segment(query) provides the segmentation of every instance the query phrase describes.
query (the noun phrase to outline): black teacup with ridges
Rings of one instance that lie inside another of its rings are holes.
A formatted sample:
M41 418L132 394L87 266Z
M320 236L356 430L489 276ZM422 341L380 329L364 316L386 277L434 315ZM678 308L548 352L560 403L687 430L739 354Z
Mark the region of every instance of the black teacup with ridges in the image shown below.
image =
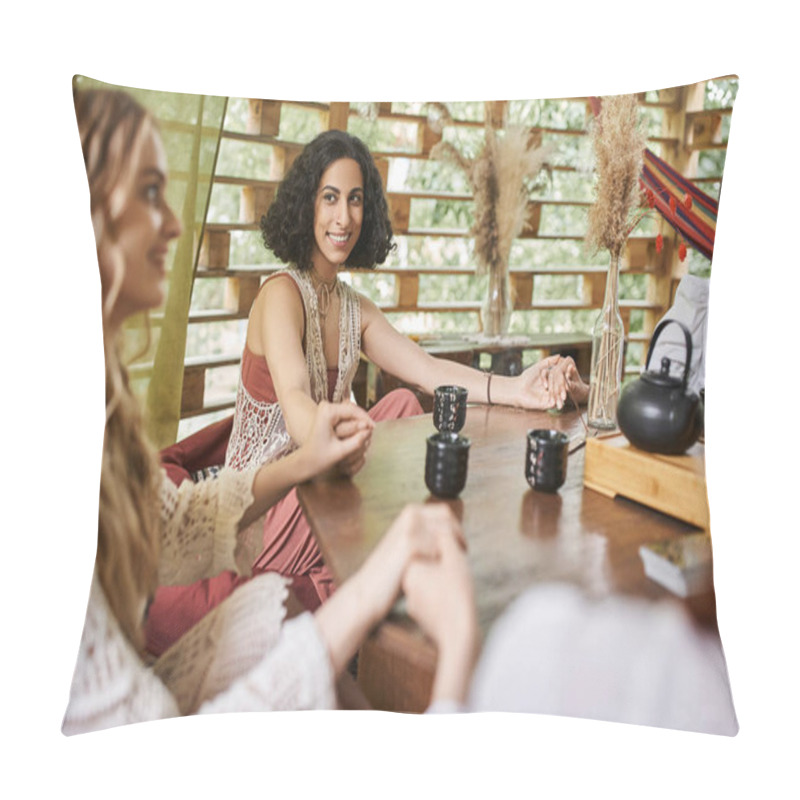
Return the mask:
M466 484L470 440L456 433L446 431L428 436L427 443L425 470L425 482L428 489L433 495L444 498L456 498L460 493Z
M530 486L537 490L547 492L555 492L562 486L566 478L569 438L565 433L556 430L546 429L535 429L528 431L525 467L525 476Z

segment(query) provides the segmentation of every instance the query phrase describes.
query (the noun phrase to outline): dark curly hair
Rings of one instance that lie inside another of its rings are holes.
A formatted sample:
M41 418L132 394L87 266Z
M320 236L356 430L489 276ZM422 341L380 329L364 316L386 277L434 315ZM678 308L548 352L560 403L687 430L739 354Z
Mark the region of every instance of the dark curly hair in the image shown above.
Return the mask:
M263 242L283 263L292 263L302 270L311 270L311 258L314 241L315 198L322 175L332 162L349 157L359 164L364 182L364 212L360 236L346 262L346 267L371 268L383 263L388 255L395 247L392 229L380 175L368 149L361 140L343 131L331 130L321 134L304 147L278 188L275 199L261 220Z

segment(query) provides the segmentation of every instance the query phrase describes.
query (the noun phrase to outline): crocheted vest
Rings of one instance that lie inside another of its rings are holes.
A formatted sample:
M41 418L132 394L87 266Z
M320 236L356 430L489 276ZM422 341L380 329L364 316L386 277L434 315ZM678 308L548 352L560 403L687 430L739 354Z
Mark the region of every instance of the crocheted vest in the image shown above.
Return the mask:
M279 459L297 447L287 432L280 405L276 402L270 403L254 399L244 385L240 368L233 428L226 455L226 466L238 470L260 465ZM305 354L312 398L318 403L328 397L327 369L323 348L317 294L309 275L292 267L275 274L286 274L294 280L300 291L305 311ZM353 379L359 364L361 344L360 340L361 320L359 299L356 291L341 281L337 281L335 290L340 298L338 378L333 395L333 402L339 402L349 396Z

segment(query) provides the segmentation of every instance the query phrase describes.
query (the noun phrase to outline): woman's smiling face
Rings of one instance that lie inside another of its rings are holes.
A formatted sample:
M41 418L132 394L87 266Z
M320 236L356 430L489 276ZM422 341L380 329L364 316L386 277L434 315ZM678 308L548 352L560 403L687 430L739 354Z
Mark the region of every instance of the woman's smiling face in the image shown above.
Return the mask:
M321 177L315 200L314 231L314 245L312 251L312 264L325 277L343 266L358 241L363 220L364 199L363 178L358 162L349 158L342 158L331 163Z
M166 155L158 133L152 129L143 143L138 167L129 196L121 214L115 222L116 244L122 254L124 265L124 274L117 301L117 313L122 318L141 311L157 307L164 300L164 282L166 275L166 258L170 241L181 234L181 226L165 198L167 175Z

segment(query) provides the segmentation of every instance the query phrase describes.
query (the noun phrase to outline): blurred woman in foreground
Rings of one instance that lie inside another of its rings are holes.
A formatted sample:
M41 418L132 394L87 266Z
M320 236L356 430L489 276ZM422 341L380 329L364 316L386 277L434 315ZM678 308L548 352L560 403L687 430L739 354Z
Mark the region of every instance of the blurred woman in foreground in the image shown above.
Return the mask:
M295 484L357 453L370 435L365 413L351 403L319 403L300 447L280 461L242 471L223 470L217 479L175 487L164 475L143 431L140 412L120 356L120 328L127 317L161 304L169 242L181 234L181 226L165 199L167 168L164 149L154 120L138 103L122 92L78 91L74 100L90 190L92 218L101 278L106 379L106 422L102 463L97 558L63 732L71 734L132 722L198 712L335 707L335 682L369 630L386 614L398 595L406 568L415 558L437 559L443 540L464 544L458 524L445 506L410 507L401 514L360 571L314 614L304 613L286 622L287 580L276 574L263 574L245 583L149 667L144 649L144 627L150 602L158 584L187 583L231 568L246 574L262 545L263 513Z

